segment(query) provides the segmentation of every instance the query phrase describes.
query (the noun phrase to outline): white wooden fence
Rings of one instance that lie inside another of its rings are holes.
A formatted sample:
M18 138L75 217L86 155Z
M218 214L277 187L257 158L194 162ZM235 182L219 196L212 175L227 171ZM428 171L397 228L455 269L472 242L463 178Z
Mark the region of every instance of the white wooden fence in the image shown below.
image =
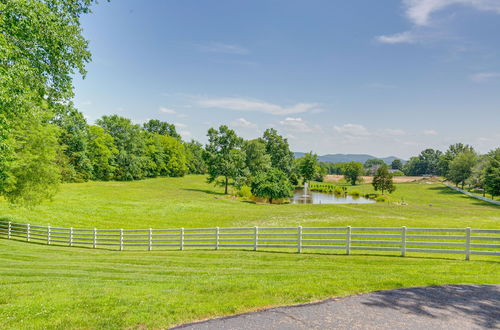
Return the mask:
M93 248L115 246L121 251L128 247L147 247L149 251L156 247L165 247L183 250L188 247L198 247L219 249L224 247L257 249L262 248L284 248L296 250L299 254L306 249L333 249L349 254L353 251L392 251L404 256L412 252L425 253L463 254L468 261L471 255L483 255L500 256L500 229L442 228L373 227L274 227L210 228L148 229L89 229L42 226L0 221L0 236L36 242L73 246L92 246Z

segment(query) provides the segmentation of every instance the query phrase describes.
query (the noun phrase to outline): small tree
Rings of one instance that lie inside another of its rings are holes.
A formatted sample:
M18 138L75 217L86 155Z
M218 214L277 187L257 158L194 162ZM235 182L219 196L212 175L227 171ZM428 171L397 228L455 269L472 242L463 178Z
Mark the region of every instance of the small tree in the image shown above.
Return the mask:
M352 185L356 185L356 183L360 181L361 177L363 174L363 164L359 162L351 161L352 162L345 163L343 170L344 178Z
M304 155L304 156L299 159L299 171L304 183L313 179L317 177L317 176L320 172L320 168L318 162L318 156L316 155L311 152Z
M251 189L253 195L257 197L268 198L271 205L274 199L287 198L291 197L293 193L292 186L287 177L285 173L280 170L276 169L270 169L269 171L260 173L255 176L252 182Z
M379 167L376 172L372 183L373 186L376 191L381 190L382 194L386 191L390 193L392 193L396 189L393 183L392 177L393 177L391 173L389 173L387 166L388 165L384 165L380 167Z
M401 160L400 159L396 159L392 161L391 165L391 169L398 170L402 171L403 169L403 164Z

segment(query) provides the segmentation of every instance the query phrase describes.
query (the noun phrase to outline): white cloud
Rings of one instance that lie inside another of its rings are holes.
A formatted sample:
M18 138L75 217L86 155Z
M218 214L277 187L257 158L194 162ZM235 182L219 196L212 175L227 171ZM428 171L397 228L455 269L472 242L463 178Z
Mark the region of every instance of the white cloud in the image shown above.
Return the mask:
M231 123L231 126L235 127L244 128L257 128L257 126L256 124L249 121L244 118L239 118Z
M471 80L472 80L479 83L488 81L492 79L500 78L500 73L496 72L483 72L481 73L477 73L470 76Z
M424 130L423 133L425 135L437 135L438 133L437 131L430 129L428 130Z
M304 133L308 133L313 131L312 127L305 121L301 118L299 118L287 117L287 118L279 122L284 128L291 131Z
M244 55L249 53L248 49L245 48L241 46L234 44L229 44L223 43L214 42L206 44L198 45L198 49L203 52L220 53L227 54Z
M186 128L187 126L186 124L182 123L174 123L175 126L179 128Z
M354 136L358 137L367 136L371 134L363 125L355 124L348 123L341 126L334 126L334 130L338 132L338 133L345 134L350 136Z
M216 108L240 111L253 111L266 113L276 115L287 115L308 112L316 109L319 104L313 103L300 103L287 107L282 106L257 100L253 100L240 98L216 98L214 99L204 99L198 101L198 105L207 108Z
M391 35L384 35L378 36L377 35L376 40L382 43L394 44L401 43L414 43L418 40L414 32L410 31L405 31L405 32L393 34Z
M193 135L192 134L190 131L186 130L180 130L179 133L181 135L182 139L186 140L191 139Z
M90 100L86 100L86 101L79 102L80 107L81 106L86 106L91 105L94 103Z
M436 12L453 5L461 5L471 7L478 10L485 11L492 11L500 14L500 2L497 0L404 0L404 4L406 7L406 15L412 23L418 26L425 26L430 24L431 15Z
M406 134L406 132L404 130L400 129L385 129L382 131L382 135L397 136L401 136Z
M175 110L164 107L160 107L159 111L162 113L169 114L176 114L177 112Z

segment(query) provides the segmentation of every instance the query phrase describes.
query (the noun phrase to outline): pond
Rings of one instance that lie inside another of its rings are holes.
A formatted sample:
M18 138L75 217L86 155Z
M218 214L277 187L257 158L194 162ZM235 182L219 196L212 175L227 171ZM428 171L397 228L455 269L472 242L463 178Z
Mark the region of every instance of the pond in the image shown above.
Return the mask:
M375 203L375 201L362 197L356 197L348 195L336 195L332 193L312 192L308 190L307 196L304 196L304 190L300 189L295 191L293 198L291 201L292 204L360 204Z

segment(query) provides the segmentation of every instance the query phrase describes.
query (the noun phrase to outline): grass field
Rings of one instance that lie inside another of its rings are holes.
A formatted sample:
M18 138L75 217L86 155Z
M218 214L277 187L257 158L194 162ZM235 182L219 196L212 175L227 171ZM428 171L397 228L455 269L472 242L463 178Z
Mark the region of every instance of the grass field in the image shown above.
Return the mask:
M129 251L124 252L50 246L0 239L0 328L162 328L183 322L258 309L263 307L306 302L324 298L385 289L427 285L468 283L487 284L500 283L500 261L498 257L474 256L472 261L466 262L455 256L434 255L402 258L380 254L355 254L350 256L307 252L303 254L271 251L254 252L241 250ZM64 185L55 199L33 210L13 208L0 201L0 218L42 225L109 228L167 228L176 227L317 225L322 226L403 226L500 228L500 207L471 198L439 185L415 184L399 184L391 202L365 205L258 205L220 195L220 190L206 184L201 176L189 176L185 178L166 178L124 183L117 182L73 184ZM355 186L358 191L371 192L371 185ZM396 205L403 198L408 205Z

